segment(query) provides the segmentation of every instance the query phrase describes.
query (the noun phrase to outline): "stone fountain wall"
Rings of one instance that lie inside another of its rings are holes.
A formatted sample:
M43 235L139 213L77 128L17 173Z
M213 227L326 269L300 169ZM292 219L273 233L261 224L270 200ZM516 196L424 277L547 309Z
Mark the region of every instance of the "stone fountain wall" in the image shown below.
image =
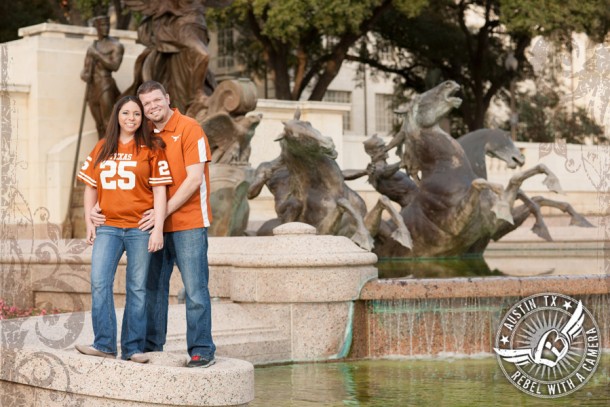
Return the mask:
M363 288L357 310L354 325L354 344L349 357L368 358L395 356L409 357L418 356L438 356L491 354L500 321L506 312L519 300L528 296L547 292L564 294L580 300L591 313L598 324L601 334L600 346L606 350L610 349L610 276L604 274L591 275L534 277L482 277L476 278L377 280L370 282Z
M286 225L279 229L279 235L271 237L229 237L209 238L210 291L215 300L214 309L219 311L217 327L228 340L221 343L228 354L246 359L257 364L293 360L306 360L346 356L353 336L351 356L360 358L393 355L409 356L454 353L489 353L499 319L517 298L540 292L558 292L582 299L597 319L603 333L604 347L610 348L609 307L610 277L601 270L576 270L574 275L549 275L534 277L491 277L428 279L399 279L377 280L376 257L358 248L346 238L314 235L311 226L302 225ZM1 259L4 268L12 270L3 274L0 296L23 308L34 306L67 310L85 311L90 308L89 272L91 250L77 240L59 241L55 244L50 241L21 242L16 249ZM172 348L179 351L184 331L181 305L172 305L179 323L170 329L176 341ZM121 263L115 282L115 302L118 309L124 305L124 264ZM177 268L171 280L170 303L178 304L177 295L182 285ZM555 242L555 259L545 258L548 265L566 252L565 243ZM248 345L247 329L261 337L257 346ZM243 333L235 331L233 325L248 327ZM603 243L598 241L596 254L603 253ZM232 341L236 335L245 335L238 341ZM520 254L525 248L515 245ZM547 255L553 248L547 247Z

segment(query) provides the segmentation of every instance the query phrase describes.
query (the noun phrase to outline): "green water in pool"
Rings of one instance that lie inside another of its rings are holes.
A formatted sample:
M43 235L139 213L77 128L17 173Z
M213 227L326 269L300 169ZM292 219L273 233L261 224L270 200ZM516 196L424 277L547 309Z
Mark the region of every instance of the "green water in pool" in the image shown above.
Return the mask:
M523 393L511 384L500 370L495 357L488 356L477 358L402 359L366 360L343 362L314 363L259 367L255 368L255 399L249 406L262 407L364 406L370 407L402 406L533 406L610 406L610 354L604 354L595 373L584 387L572 394L560 398L542 399Z

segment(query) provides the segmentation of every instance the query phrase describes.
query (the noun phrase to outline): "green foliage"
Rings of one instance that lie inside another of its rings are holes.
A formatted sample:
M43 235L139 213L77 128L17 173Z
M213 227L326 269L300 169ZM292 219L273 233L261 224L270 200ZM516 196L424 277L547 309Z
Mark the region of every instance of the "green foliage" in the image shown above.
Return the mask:
M138 23L142 17L137 13L133 13L125 7L124 3L120 0L68 0L67 2L72 10L72 14L76 14L75 19L84 24L93 17L103 15L108 15L111 3L114 6L115 28L120 29L128 29L133 16L134 23Z
M429 4L429 0L397 0L393 2L394 8L398 11L404 15L408 17L414 17L420 14L423 9Z
M551 143L559 139L564 139L567 143L582 144L589 141L595 144L608 144L609 140L604 135L604 130L590 118L585 109L578 107L572 114L568 111L568 107L561 99L559 94L553 88L547 88L543 91L538 91L533 94L519 94L518 99L519 125L518 123L517 138L520 141ZM503 128L509 129L510 125L506 123Z
M57 17L54 9L49 0L14 0L12 1L4 1L0 2L0 43L18 39L18 28L34 25L45 22L49 19Z
M366 19L370 17L373 7L381 4L382 0L331 1L325 0L253 0L249 1L241 0L234 7L251 6L255 17L262 23L262 34L268 37L285 43L298 44L303 33L311 30L315 30L326 35L339 36L347 32L358 32L360 24Z
M527 32L552 37L560 41L568 38L572 32L584 32L597 41L603 41L605 34L608 30L610 21L610 3L606 0L549 0L542 2L538 0L501 0L501 8L503 15L503 20L508 30L512 32Z
M209 9L207 16L210 23L225 26L229 23L240 31L247 33L254 28L260 28L260 34L271 41L294 46L301 44L304 36L313 31L317 34L312 40L316 43L322 42L322 35L335 36L340 36L346 33L361 33L360 24L366 19L370 17L373 7L381 4L383 0L352 0L348 1L338 0L331 1L325 0L235 0L230 7L223 9ZM249 20L249 14L253 17L258 27L253 27L253 22Z
M305 88L309 85L313 85L312 97L321 99L321 95L340 67L349 48L369 31L371 22L377 17L381 10L394 3L409 16L416 13L428 0L267 0L236 0L229 8L217 10L208 10L208 23L221 27L233 26L241 33L242 40L237 43L237 55L241 62L246 64L246 71L253 72L270 71L275 82L276 97L298 99ZM293 88L288 92L289 82L293 84ZM257 50L262 51L258 54L253 54Z
M101 15L107 15L110 3L110 0L73 0L73 2L76 7L80 12L84 20L87 20L93 17Z

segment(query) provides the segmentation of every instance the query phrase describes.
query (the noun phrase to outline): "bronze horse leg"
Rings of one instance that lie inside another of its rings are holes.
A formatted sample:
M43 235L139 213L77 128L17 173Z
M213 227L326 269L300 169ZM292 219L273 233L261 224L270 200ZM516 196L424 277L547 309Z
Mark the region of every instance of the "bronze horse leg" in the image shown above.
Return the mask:
M517 194L517 198L525 204L512 209L512 213L514 222L512 224L502 221L498 223L495 231L492 236L492 240L496 241L510 232L518 228L528 218L530 214L533 214L535 218L535 223L532 228L532 232L547 241L552 241L550 234L541 214L539 205L531 199L520 189Z
M373 209L366 214L364 221L366 228L373 237L377 235L382 221L381 216L384 209L389 213L391 218L398 227L392 232L390 237L398 242L403 246L410 249L412 248L412 239L409 231L404 222L403 218L393 205L391 200L386 195L381 195Z
M553 172L544 164L539 164L512 177L509 182L502 195L502 200L508 203L509 207L512 207L516 198L518 191L525 180L537 174L546 174L547 176L543 182L543 183L550 191L558 193L562 192L559 180Z
M366 250L371 251L374 245L374 241L371 235L367 229L365 225L363 217L356 211L347 198L341 198L336 201L338 207L343 211L347 212L353 218L356 223L356 232L349 238L362 248Z
M531 199L540 206L544 206L553 207L558 209L565 213L569 214L571 218L570 223L571 226L588 227L594 227L585 217L577 212L570 204L566 202L562 202L549 199L542 196L536 196Z
M525 195L522 190L518 190L518 198L526 204L513 209L513 216L515 220L514 226L504 223L500 224L492 238L496 241L508 233L514 230L524 222L530 214L534 214L536 221L532 229L535 234L548 241L552 241L549 231L544 222L540 209L541 205L556 208L571 216L570 226L593 227L593 225L583 216L576 211L569 203L552 200L541 196L530 198Z

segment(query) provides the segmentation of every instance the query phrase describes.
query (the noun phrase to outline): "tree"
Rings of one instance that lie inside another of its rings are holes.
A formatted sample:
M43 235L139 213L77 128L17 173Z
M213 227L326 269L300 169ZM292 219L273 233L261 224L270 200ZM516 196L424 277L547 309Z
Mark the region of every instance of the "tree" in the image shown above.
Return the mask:
M401 79L399 88L421 92L445 80L451 79L462 85L463 102L459 110L459 115L468 129L473 130L484 126L485 115L494 96L502 89L507 88L515 75L525 76L528 68L524 52L532 37L528 32L501 33L500 10L496 1L491 0L475 1L431 0L429 5L417 16L409 17L395 10L384 14L374 28L378 46L371 51L371 47L360 48L360 54L348 57L352 60L363 62L381 71L398 74ZM511 51L521 68L517 71L509 71L504 66L504 62ZM383 60L378 51L388 47L397 48L395 60ZM478 16L478 21L474 24L468 21Z
M80 12L82 20L86 21L93 17L101 15L108 15L110 10L110 5L113 6L114 13L116 20L116 29L128 29L132 16L131 12L123 7L123 4L121 0L71 0L66 3L73 3L73 6Z
M241 40L236 42L236 52L248 71L263 73L268 70L271 74L275 87L275 95L277 99L299 100L307 89L311 89L308 100L321 100L329 85L337 75L351 47L368 32L379 17L392 6L406 15L414 15L426 4L428 0L284 0L279 2L271 0L237 0L225 10L208 10L208 21L222 27L233 27L241 33ZM262 55L262 60L257 55Z
M608 11L604 0L595 0L584 5L575 0L541 2L532 0L430 0L429 4L417 15L406 15L397 9L388 9L377 21L373 28L377 47L359 47L359 54L348 54L348 59L365 63L378 70L397 74L401 78L400 89L412 89L418 92L428 89L443 80L451 79L463 85L464 102L458 111L467 129L472 130L484 127L486 114L494 97L498 96L506 99L511 81L531 77L532 69L525 56L525 51L534 36L543 35L561 42L573 31L584 31L599 38L604 36L608 27ZM506 59L510 53L516 58L518 69L512 70L505 66ZM389 47L396 48L394 60L383 59L381 52Z
M15 0L0 2L0 43L18 39L18 32L19 28L33 25L45 22L50 19L60 19L62 14L58 4L49 0Z
M546 143L553 143L560 139L567 143L583 144L589 142L597 145L608 144L608 140L604 135L603 129L593 121L588 113L594 113L594 108L588 112L584 108L576 106L574 102L575 93L566 83L562 84L558 79L558 71L567 74L566 70L572 68L570 59L567 54L557 49L562 47L538 37L533 43L530 49L532 64L535 72L533 81L529 81L528 86L521 87L517 97L517 109L519 117L517 132L517 140L524 141ZM596 63L597 54L593 54L584 66ZM597 84L590 81L585 87L590 91L596 84L605 87L603 83ZM509 129L511 124L507 121L503 127ZM588 104L588 108L595 107Z
M50 21L72 25L86 25L89 18L99 15L108 15L112 4L116 19L116 29L128 29L132 16L131 12L123 8L121 0L13 0L0 2L0 43L18 39L18 29L20 28Z

